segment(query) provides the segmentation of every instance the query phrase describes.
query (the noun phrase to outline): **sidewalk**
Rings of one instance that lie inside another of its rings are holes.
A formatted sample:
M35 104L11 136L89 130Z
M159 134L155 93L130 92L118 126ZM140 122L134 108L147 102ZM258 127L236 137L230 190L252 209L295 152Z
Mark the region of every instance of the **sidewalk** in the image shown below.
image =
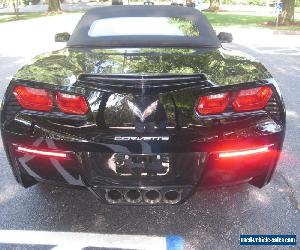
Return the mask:
M222 27L217 29L217 32L223 31L233 33L233 43L235 43L252 48L258 47L279 48L283 47L298 48L300 49L300 35L295 35L291 36L286 34L276 34L276 31L266 28L253 28L255 27L250 28L230 27Z

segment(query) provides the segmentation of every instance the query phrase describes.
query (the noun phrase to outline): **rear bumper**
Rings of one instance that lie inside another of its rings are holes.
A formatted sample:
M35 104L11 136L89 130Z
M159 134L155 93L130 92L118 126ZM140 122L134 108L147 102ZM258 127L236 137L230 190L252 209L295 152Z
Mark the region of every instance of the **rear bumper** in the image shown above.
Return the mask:
M172 130L168 132L169 141L130 141L122 142L103 137L94 137L94 140L83 140L78 132L78 138L68 137L67 133L55 129L51 131L40 127L29 133L32 128L29 124L13 121L14 125L7 126L2 129L3 140L14 173L18 181L25 186L31 185L24 182L24 177L29 177L32 182L46 182L58 185L79 186L88 188L99 197L109 203L115 203L107 198L107 192L114 190L120 191L122 198L118 203L128 203L124 196L128 190L138 190L143 198L139 204L147 203L144 198L145 191L154 190L161 194L161 202L164 202L164 196L166 192L174 190L180 194L180 199L177 203L184 201L199 187L222 185L229 185L241 182L249 182L259 187L266 185L270 180L276 166L284 137L284 127L277 124L270 119L264 119L244 127L209 129L197 128L183 129L178 131ZM166 172L159 174L120 175L116 170L116 154L129 155L150 155L161 158L167 157L168 166ZM68 159L37 155L16 150L17 145L39 149L64 152L68 155ZM262 148L268 146L268 151L249 155L222 158L218 157L220 152L235 152Z

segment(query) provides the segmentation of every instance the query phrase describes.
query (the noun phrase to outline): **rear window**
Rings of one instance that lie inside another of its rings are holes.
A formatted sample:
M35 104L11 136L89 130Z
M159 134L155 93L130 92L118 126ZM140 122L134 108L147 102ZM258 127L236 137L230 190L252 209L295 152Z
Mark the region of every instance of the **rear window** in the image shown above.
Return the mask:
M109 18L96 20L92 23L88 32L89 37L121 36L175 36L198 37L200 36L200 32L197 26L190 20L185 18L173 17L117 17L115 18Z

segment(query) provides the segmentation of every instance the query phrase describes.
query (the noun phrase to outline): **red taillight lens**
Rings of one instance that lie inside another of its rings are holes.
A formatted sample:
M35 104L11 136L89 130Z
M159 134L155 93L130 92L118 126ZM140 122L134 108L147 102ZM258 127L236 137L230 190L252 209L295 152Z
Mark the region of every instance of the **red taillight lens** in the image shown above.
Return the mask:
M85 97L81 96L73 95L62 93L57 93L56 96L57 105L61 111L68 114L72 114L83 115L87 113L88 109L88 105L85 99Z
M21 106L26 109L40 111L49 111L53 108L53 103L50 94L46 91L42 89L38 89L29 87L21 86L16 86L13 92L16 97L16 98Z
M204 115L221 113L224 112L224 111L228 105L230 97L230 94L228 93L222 93L213 95L205 96L204 96L199 99L199 102L196 108L199 113Z
M237 112L244 111L258 110L265 107L269 100L272 95L272 90L271 88L267 86L263 86L263 87L254 88L252 89L242 90L238 92L232 104L233 107Z

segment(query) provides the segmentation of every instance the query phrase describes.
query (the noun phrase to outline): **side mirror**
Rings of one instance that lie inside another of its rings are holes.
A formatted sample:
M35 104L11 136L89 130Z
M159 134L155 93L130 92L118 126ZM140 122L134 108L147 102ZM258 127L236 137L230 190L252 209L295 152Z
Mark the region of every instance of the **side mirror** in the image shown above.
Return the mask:
M59 33L55 35L55 42L67 42L69 40L70 36L71 35L67 32L62 32L64 33Z
M220 32L217 36L221 43L231 43L233 41L233 37L231 33L224 32Z

